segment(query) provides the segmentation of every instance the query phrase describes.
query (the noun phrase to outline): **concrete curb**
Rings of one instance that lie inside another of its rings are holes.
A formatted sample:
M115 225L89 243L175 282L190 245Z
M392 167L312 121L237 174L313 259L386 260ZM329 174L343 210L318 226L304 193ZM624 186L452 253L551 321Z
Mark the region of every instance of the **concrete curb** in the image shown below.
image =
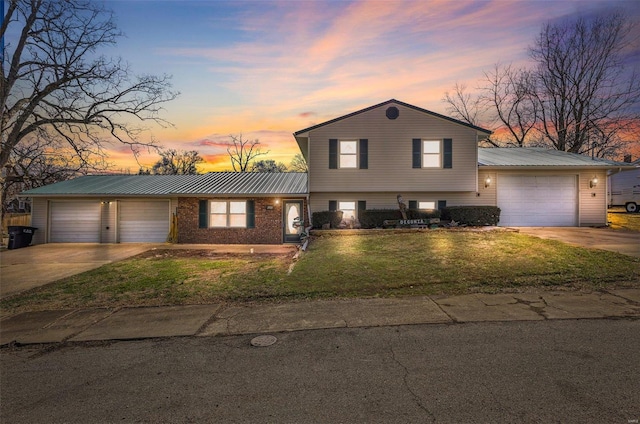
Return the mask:
M287 332L314 329L371 327L422 324L447 324L477 322L536 321L555 319L640 318L640 287L599 292L569 292L555 291L531 293L496 294L472 294L457 296L439 296L381 299L322 300L240 306L200 305L26 312L0 320L0 346L15 345L116 340L129 340L164 337L196 336L201 337Z

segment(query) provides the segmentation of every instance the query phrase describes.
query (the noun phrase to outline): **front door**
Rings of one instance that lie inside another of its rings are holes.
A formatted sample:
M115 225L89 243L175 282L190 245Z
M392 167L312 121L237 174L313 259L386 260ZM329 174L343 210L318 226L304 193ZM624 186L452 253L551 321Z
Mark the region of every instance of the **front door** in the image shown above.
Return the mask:
M284 215L283 220L285 224L284 229L284 243L296 243L300 242L300 234L302 233L304 224L303 213L303 200L288 200L283 202L283 211Z

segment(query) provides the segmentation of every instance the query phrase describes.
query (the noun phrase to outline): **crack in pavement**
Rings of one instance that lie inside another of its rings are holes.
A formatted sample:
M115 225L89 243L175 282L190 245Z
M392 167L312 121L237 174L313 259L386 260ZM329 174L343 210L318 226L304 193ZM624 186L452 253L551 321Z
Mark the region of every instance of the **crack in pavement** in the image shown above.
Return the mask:
M432 412L424 405L420 401L421 399L418 395L410 386L408 381L409 371L405 365L399 361L391 344L389 344L389 348L391 353L391 357L395 363L397 363L404 370L403 379L403 383L408 392L411 394L417 406L427 414L430 418L432 422L436 423L436 418Z

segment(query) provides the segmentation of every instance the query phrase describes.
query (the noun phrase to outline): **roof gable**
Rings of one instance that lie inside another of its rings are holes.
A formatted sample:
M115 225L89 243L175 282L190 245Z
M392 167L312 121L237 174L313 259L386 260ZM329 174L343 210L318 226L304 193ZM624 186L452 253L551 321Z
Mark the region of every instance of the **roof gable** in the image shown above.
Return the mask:
M438 118L446 120L450 122L470 128L488 135L492 133L492 131L478 127L456 119L443 115L406 103L391 98L390 100L362 109L343 116L338 117L328 121L297 131L293 133L294 137L297 137L303 134L321 127L370 111L377 108L392 104L400 105Z

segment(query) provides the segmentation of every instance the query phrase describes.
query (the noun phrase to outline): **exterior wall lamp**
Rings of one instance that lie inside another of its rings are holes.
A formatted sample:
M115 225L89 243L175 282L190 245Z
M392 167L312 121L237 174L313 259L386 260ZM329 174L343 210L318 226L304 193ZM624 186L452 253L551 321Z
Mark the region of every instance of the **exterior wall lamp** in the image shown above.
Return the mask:
M487 176L484 181L484 187L486 188L490 187L491 183L491 177L489 176Z
M598 178L594 176L589 182L590 189L591 188L595 188L597 186L598 182Z

